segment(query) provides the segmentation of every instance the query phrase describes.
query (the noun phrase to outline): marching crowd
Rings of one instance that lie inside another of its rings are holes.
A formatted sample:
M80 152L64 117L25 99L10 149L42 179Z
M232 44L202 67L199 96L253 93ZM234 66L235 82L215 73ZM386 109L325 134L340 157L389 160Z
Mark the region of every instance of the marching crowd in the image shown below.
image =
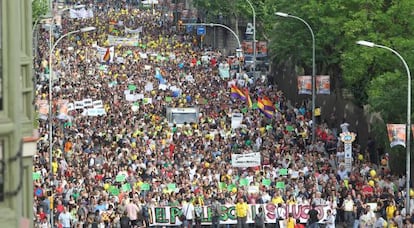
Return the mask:
M353 143L353 168L349 171L344 159L344 146L337 133L340 123L322 119L313 123L308 103L292 104L275 85L234 72L227 78L220 74L219 66L236 61L233 57L227 56L217 50L200 49L196 35L187 33L174 22L170 12L156 8L145 9L120 1L99 1L94 5L85 5L95 13L89 18L72 18L63 12L60 25L53 28L53 40L69 32L88 26L97 27L94 31L70 35L59 43L53 54L53 94L52 119L48 120L48 113L38 104L48 99L49 51L49 28L39 28L39 38L34 65L37 76L36 102L39 113L39 133L38 150L34 160L34 210L36 227L50 227L51 216L55 227L134 227L180 225L199 227L204 224L245 227L252 222L257 226L298 227L302 225L334 227L339 224L349 227L409 227L414 221L412 211L405 213L404 202L408 194L404 190L405 178L391 175L386 154L377 161L370 162L373 153ZM166 107L199 107L198 120L180 125L169 123L166 114ZM242 168L232 166L232 154L246 154L260 152L261 166ZM270 117L261 113L256 101L265 96L275 108ZM166 212L156 208L181 208L173 222L162 224ZM92 115L84 101L81 106L69 105L86 100L98 101L100 115ZM247 100L233 97L231 91L232 86L248 92L254 105L249 105ZM232 113L243 113L243 122L236 128L231 128ZM297 205L308 205L308 209L302 214L292 209ZM316 143L311 143L311 124L316 125ZM108 40L108 35L126 38L116 43ZM97 50L97 45L107 50L102 56ZM49 146L52 146L53 160L49 160ZM52 124L53 137L50 141L49 124ZM346 123L341 132L348 132ZM234 222L224 222L232 216ZM227 211L233 205L234 211Z

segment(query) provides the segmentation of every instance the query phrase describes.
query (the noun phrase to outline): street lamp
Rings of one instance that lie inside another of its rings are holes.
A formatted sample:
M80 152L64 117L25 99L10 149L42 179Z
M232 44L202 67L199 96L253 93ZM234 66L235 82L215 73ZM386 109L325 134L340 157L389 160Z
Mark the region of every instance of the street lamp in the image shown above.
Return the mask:
M256 43L256 15L255 10L252 3L248 0L246 0L250 7L251 7L253 14L253 46L253 72L257 71L256 70L256 60L257 56Z
M227 26L223 24L213 23L183 23L183 25L197 26L198 25L214 27L214 26L219 27L225 28L226 29L232 33L232 34L235 38L238 44L238 49L236 51L238 52L243 49L242 48L240 40L238 36L232 29ZM239 66L239 72L241 75L241 66Z
M406 62L402 56L396 51L393 49L386 46L376 44L372 42L366 41L357 41L356 43L363 46L372 47L376 47L385 49L390 51L396 55L402 62L406 70L407 74L408 81L407 84L408 89L407 94L407 115L406 138L406 203L405 207L406 209L406 214L409 215L410 213L410 170L411 172L410 163L410 148L411 126L411 77L410 70Z
M315 110L315 101L316 97L315 92L315 88L316 84L315 79L316 70L315 63L315 37L313 31L311 27L306 21L299 17L295 16L285 13L280 12L276 12L275 15L283 17L288 17L296 19L302 22L306 25L310 32L312 37L312 143L315 143L315 136L316 138L315 129L316 125Z
M49 117L48 122L49 126L49 133L48 137L49 145L49 162L51 178L52 181L53 173L52 167L53 157L53 129L52 124L53 126L52 116L53 118L52 109L52 101L53 97L52 94L52 90L53 82L52 84L53 76L53 70L52 57L54 50L59 42L64 38L72 34L82 32L87 32L92 31L96 29L95 27L87 27L81 29L69 32L63 35L58 39L56 41L52 47L52 41L50 38L49 43L50 47L49 58L49 97L48 95L49 101ZM51 225L53 228L53 209L52 207L51 214ZM52 32L51 29L50 32Z

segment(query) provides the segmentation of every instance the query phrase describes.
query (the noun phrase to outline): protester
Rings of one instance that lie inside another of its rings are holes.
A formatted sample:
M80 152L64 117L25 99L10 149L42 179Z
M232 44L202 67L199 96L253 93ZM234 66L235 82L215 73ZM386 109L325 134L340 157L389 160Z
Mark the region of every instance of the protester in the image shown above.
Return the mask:
M247 228L247 218L249 211L247 203L245 202L244 201L243 197L239 197L238 201L235 207L237 220L237 227L240 228Z
M391 175L388 163L389 157L383 154L378 165L359 155L365 150L353 142L353 167L346 167L344 146L333 129L341 127L344 133L352 130L352 123L345 122L347 127L320 119L316 124L316 143L312 144L311 125L312 114L307 102L293 105L276 86L268 84L267 80L249 78L242 68L242 74L237 74L238 59L230 56L236 54L199 46L200 37L179 26L172 16L174 12L166 0L148 9L138 8L134 1L78 1L85 6L85 10L64 12L61 16L61 24L53 30L54 40L71 31L90 26L97 27L93 32L72 34L59 41L53 54L52 121L48 121L49 28L46 24L39 31L39 38L34 64L36 75L36 105L39 115L39 139L33 167L34 203L40 221L34 221L40 227L42 219L50 222L52 214L54 222L63 223L59 219L65 209L70 210L72 226L105 224L109 226L170 226L162 216L154 216L156 208L178 207L175 226L182 225L178 218L183 213L186 217L184 224L191 226L194 218L194 205L211 208L213 225L228 224L230 220L218 220L227 217L227 208L238 206L240 223L254 222L251 206L257 204L273 204L285 208L283 220L290 212L289 207L313 204L330 209L338 222L347 221L351 228L348 201L358 201L365 210L373 203L380 210L385 199L395 199L395 207L388 210L391 219L391 211L401 211L401 218L392 216L398 224L411 218L412 210L405 214L404 201L411 193L404 192L404 181ZM198 117L183 124L170 123L165 110L170 107L175 108L198 107ZM260 152L260 165L243 168L232 167L232 154L249 154ZM360 215L360 223L372 224L372 209ZM243 118L237 127L232 127L232 113L243 113ZM276 216L269 218L270 207L263 207L266 217L265 223L276 223ZM312 223L322 222L326 214L312 217ZM53 161L49 160L49 142L52 141ZM232 84L242 92L237 96L232 91ZM50 141L49 125L52 124L53 134ZM301 218L295 226L308 222ZM209 226L211 222L203 223L203 217L200 224ZM186 206L192 209L186 213Z
M265 226L265 216L264 212L263 207L259 207L258 212L255 217L254 221L255 223L255 227L258 228L264 228Z
M195 209L194 205L189 201L191 200L187 200L187 202L182 204L182 214L184 217L182 222L183 222L182 227L188 228L192 228L193 226L194 219L195 215Z
M312 208L309 210L308 215L309 215L308 226L306 227L313 228L319 228L318 221L319 221L318 217L318 213L320 213L315 209L316 205L314 204L312 204Z

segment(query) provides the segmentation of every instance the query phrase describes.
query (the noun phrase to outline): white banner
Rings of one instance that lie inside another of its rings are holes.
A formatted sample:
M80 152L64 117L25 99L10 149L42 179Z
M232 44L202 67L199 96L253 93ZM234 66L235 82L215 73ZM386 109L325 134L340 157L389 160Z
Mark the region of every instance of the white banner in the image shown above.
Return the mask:
M93 107L96 108L104 108L102 100L95 100L97 101L93 101Z
M178 226L182 224L178 217L183 213L182 212L180 207L153 207L149 209L150 218L149 218L150 226ZM268 204L263 204L249 205L249 212L247 218L247 223L254 223L254 218L257 213L259 206L263 208L265 216L265 223L276 223L276 205L270 203ZM294 205L285 205L278 210L284 210L286 215L292 213L294 219L299 219L301 223L306 223L309 217L308 213L312 206L303 204L302 205L296 204ZM220 224L238 224L235 215L235 205L222 205L222 213L220 217ZM211 225L212 218L211 217L212 214L210 206L203 206L201 221L202 221L202 225ZM327 206L317 206L315 208L318 212L318 218L322 224L325 218L326 220L327 210L331 208ZM286 226L285 221L281 221L282 225Z
M241 113L232 113L231 118L231 128L234 129L239 128L241 126L243 119L243 114Z
M103 101L101 100L93 100L89 98L90 99L84 99L80 101L74 101L73 103L69 103L68 106L68 111L80 109L85 109L89 108L102 109L104 108Z
M124 37L120 37L116 36L108 35L108 41L110 46L119 46L117 45L124 46L138 46L139 42L139 38L138 36L130 37L131 38Z
M259 166L261 165L261 157L260 153L256 152L258 153L237 154L233 154L231 155L232 159L232 166L235 167L239 167L243 168Z
M93 103L92 99L83 99L83 106L84 108L93 107Z
M144 5L158 4L160 2L157 0L144 0L140 2Z
M90 108L92 109L87 109L87 115L90 116L99 116L106 115L106 112L104 108Z
M91 9L86 10L85 8L80 8L82 9L70 9L69 14L70 14L70 18L75 19L82 19L93 18L94 16L93 10Z
M76 109L83 109L84 108L84 104L83 100L81 101L76 101L74 102L75 108Z
M143 31L143 27L141 26L136 29L130 29L126 27L125 28L125 33L138 34L142 32Z
M225 79L230 78L230 67L228 63L224 64L220 63L219 66L219 74L221 78Z

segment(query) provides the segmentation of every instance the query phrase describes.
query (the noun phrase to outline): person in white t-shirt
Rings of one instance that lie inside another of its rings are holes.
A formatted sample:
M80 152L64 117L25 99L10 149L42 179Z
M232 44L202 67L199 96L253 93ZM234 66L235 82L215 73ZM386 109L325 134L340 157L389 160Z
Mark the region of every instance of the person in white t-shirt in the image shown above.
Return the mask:
M354 207L355 205L353 200L351 194L349 194L346 199L345 199L343 203L344 217L345 222L347 226L347 227L351 227L353 225L354 221L354 214L353 216L354 211Z
M61 223L63 228L70 228L71 226L71 215L68 211L66 206L65 206L63 211L59 215L58 219L60 223Z
M327 211L327 216L325 220L324 221L326 225L325 228L335 228L335 216L333 215L331 210L329 208Z
M194 215L195 211L194 211L195 209L192 203L191 204L191 199L187 199L187 203L183 203L182 209L182 213L185 217L185 221L183 221L182 227L191 228L193 223Z

